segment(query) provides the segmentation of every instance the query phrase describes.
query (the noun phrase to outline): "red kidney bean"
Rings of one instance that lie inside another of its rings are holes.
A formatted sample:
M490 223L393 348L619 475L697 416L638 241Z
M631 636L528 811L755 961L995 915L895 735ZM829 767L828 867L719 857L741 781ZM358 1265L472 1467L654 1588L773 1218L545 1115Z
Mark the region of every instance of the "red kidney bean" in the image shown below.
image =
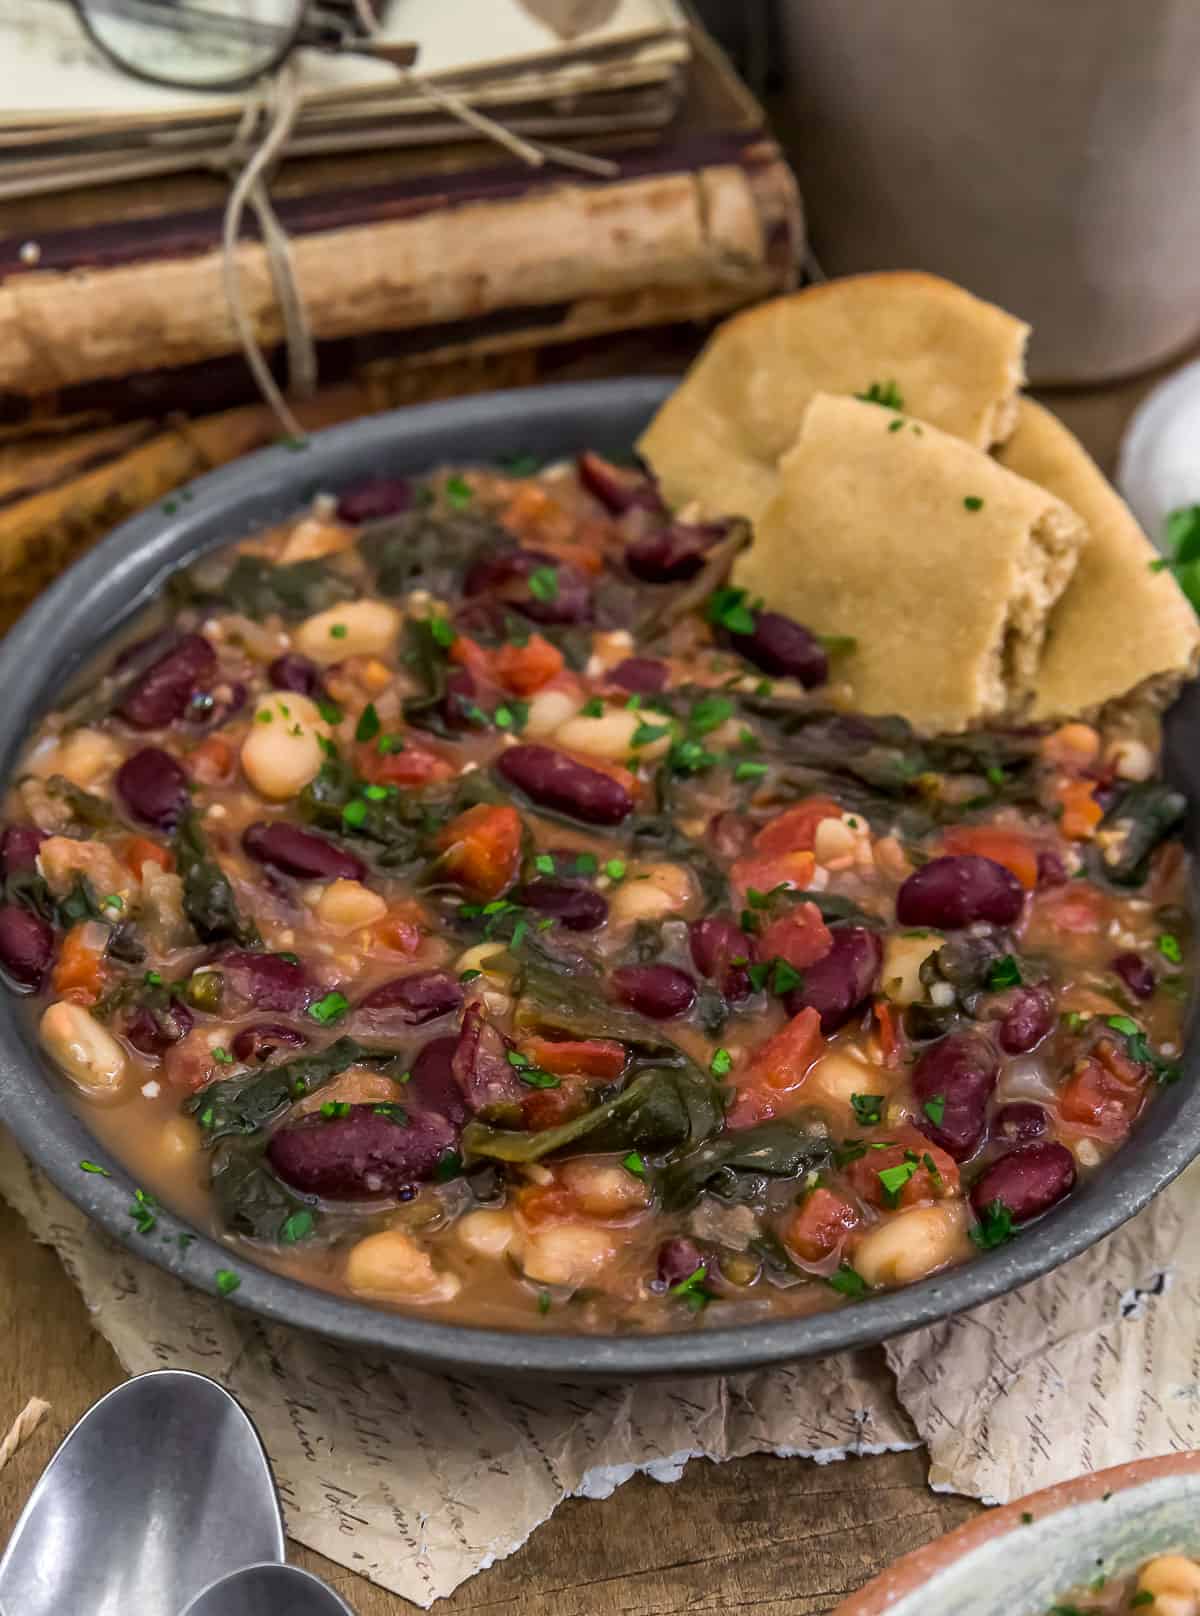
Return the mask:
M313 1115L275 1132L267 1148L268 1161L282 1180L300 1192L337 1200L396 1196L413 1184L433 1179L442 1156L457 1144L458 1131L445 1116L400 1106L403 1117L367 1104L352 1106L347 1116L328 1119Z
M633 692L651 694L661 692L669 684L670 671L666 664L656 659L641 657L632 657L624 660L608 672L608 677L611 682Z
M601 894L582 882L547 878L535 880L518 888L513 897L515 902L554 918L570 931L594 931L604 924L608 915L608 903Z
M1063 860L1057 852L1048 850L1037 853L1037 886L1039 890L1065 885L1069 878Z
M695 1001L696 991L694 980L684 971L671 965L657 963L619 967L611 973L611 982L616 998L642 1015L655 1019L670 1019L686 1013Z
M195 690L207 687L216 676L218 664L216 654L209 642L200 634L192 633L185 636L170 650L156 660L134 681L117 708L119 715L137 729L161 728L184 716Z
M171 1045L180 1041L192 1029L194 1019L187 1007L172 999L166 1008L154 1009L147 1006L138 1006L125 1022L124 1031L126 1038L139 1052L151 1056L159 1056Z
M591 584L579 568L548 553L532 550L519 549L480 558L468 569L462 591L468 596L487 594L507 603L534 621L546 624L566 624L588 621L592 614ZM549 586L540 589L530 581L535 573Z
M873 990L882 964L882 944L877 932L865 927L839 926L832 929L832 946L826 955L802 971L803 983L787 995L786 1006L791 1016L807 1006L820 1012L822 1032L828 1035L846 1023Z
M691 923L689 930L689 943L692 960L701 975L716 983L724 997L732 1003L747 998L752 990L747 966L755 957L754 941L729 916L711 915ZM735 964L736 959L746 963Z
M1121 980L1130 993L1139 999L1148 999L1154 994L1156 986L1156 976L1148 962L1135 952L1126 950L1111 961L1111 969Z
M13 904L0 905L0 966L16 986L33 991L39 987L52 959L54 948L54 933L48 922L32 912Z
M320 698L324 693L321 671L315 663L299 653L289 652L278 657L268 666L268 677L273 689L291 691L312 698Z
M1021 1146L989 1164L971 1188L971 1203L980 1215L996 1201L1007 1208L1014 1222L1021 1224L1043 1213L1071 1192L1077 1176L1074 1156L1064 1145L1052 1142L1042 1142Z
M0 837L0 875L7 876L21 870L31 868L35 865L41 843L46 839L46 834L32 824L14 824L6 827Z
M224 953L217 962L223 977L225 989L234 999L255 1010L272 1011L293 1015L303 1013L313 996L313 987L302 964L271 953L245 950Z
M689 1279L702 1266L707 1276L711 1259L705 1255L694 1241L685 1237L674 1237L663 1242L658 1249L656 1264L657 1281L661 1286L668 1289Z
M453 1074L470 1112L505 1110L518 1106L529 1089L521 1083L517 1070L508 1059L509 1043L485 1017L478 1003L471 1003L466 1009L452 1060Z
M375 479L352 487L339 497L336 510L338 520L349 525L356 525L400 514L408 510L413 502L413 487L408 479L397 477Z
M1044 987L1016 988L1009 996L1009 1004L1000 1020L997 1037L1001 1047L1008 1054L1019 1054L1031 1051L1053 1030L1056 1020L1056 1008L1053 994Z
M824 684L828 678L828 658L820 642L810 631L794 620L777 612L763 611L756 614L753 634L729 634L730 644L747 660L770 675L794 678L807 688Z
M665 509L654 482L643 474L617 466L595 453L586 451L577 458L577 472L582 486L603 504L611 514L618 515L634 507L658 512Z
M359 1002L356 1010L384 1032L390 1024L398 1027L422 1025L458 1009L463 999L462 987L455 977L444 971L424 970L390 980L375 988Z
M630 573L643 582L656 583L681 582L693 577L703 568L706 551L727 532L723 525L702 526L672 523L633 540L626 548L624 559Z
M591 824L618 825L633 811L633 800L626 788L612 777L577 761L552 747L535 744L513 746L501 753L496 763L497 771L538 805Z
M304 1048L309 1042L303 1033L286 1025L274 1023L261 1023L242 1028L235 1036L231 1044L231 1051L236 1059L244 1063L264 1063L280 1049Z
M991 1122L991 1133L994 1138L1023 1143L1039 1138L1045 1133L1048 1123L1047 1113L1041 1106L1033 1102L1014 1101L999 1107L993 1115Z
M912 1089L923 1111L917 1125L933 1141L960 1162L973 1155L985 1132L987 1104L998 1078L999 1062L994 1048L984 1037L974 1033L959 1033L948 1036L924 1050L912 1070ZM924 1109L925 1105L940 1100L940 1121L935 1122Z
M307 880L330 881L338 878L359 881L366 875L366 865L356 855L336 846L319 835L283 821L255 823L247 827L242 836L243 849L257 861L288 875Z
M189 800L187 776L182 766L172 755L157 747L146 747L135 753L122 764L115 777L116 790L132 818L163 833L173 831L187 810Z
M430 1040L420 1051L413 1061L409 1083L405 1087L405 1095L421 1108L444 1116L457 1127L463 1125L470 1115L463 1089L455 1075L454 1061L460 1042L459 1036L452 1034Z
M1025 892L1016 877L1000 863L978 855L948 855L932 859L905 880L896 897L896 919L903 926L955 929L983 920L1002 927L1012 924L1021 912Z

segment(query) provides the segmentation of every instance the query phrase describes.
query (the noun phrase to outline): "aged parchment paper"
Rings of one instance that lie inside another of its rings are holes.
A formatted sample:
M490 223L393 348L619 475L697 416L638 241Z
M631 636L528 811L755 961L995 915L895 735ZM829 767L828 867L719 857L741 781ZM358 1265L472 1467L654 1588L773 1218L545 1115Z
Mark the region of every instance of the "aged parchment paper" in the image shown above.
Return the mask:
M672 1481L692 1456L720 1460L760 1451L825 1460L927 1443L934 1487L1003 1500L1080 1470L1200 1444L1200 1176L1193 1170L1138 1220L1057 1273L966 1317L910 1336L887 1349L894 1380L879 1352L865 1352L758 1374L629 1387L506 1390L433 1376L279 1326L265 1325L179 1283L102 1236L0 1136L0 1188L41 1239L54 1244L105 1335L131 1373L171 1365L209 1373L236 1394L255 1418L269 1448L294 1538L424 1607L517 1546L569 1495L605 1496L637 1470Z

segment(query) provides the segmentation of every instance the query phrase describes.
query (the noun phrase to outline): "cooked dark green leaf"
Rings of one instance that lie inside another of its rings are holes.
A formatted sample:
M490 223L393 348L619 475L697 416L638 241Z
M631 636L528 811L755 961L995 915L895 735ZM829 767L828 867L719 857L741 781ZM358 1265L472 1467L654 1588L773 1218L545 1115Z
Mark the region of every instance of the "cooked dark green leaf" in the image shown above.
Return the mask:
M1108 809L1101 824L1101 830L1119 829L1125 831L1123 840L1108 849L1095 861L1094 870L1112 883L1123 886L1139 886L1147 877L1149 859L1156 847L1181 825L1187 807L1184 795L1160 780L1131 784Z
M758 1191L768 1178L791 1178L829 1161L830 1145L827 1138L806 1132L800 1125L786 1119L777 1119L709 1140L665 1167L655 1176L662 1207L669 1211L688 1207L705 1191L727 1198Z
M174 842L176 866L183 883L183 908L198 936L205 942L235 941L244 947L256 947L261 941L256 925L240 914L231 884L216 860L211 856L197 815L189 812L180 824Z
M351 1037L342 1037L321 1051L254 1072L211 1083L188 1100L183 1108L197 1118L208 1140L215 1141L230 1135L253 1135L280 1115L293 1101L316 1092L338 1074L355 1064L385 1064L394 1058L394 1051L372 1050Z

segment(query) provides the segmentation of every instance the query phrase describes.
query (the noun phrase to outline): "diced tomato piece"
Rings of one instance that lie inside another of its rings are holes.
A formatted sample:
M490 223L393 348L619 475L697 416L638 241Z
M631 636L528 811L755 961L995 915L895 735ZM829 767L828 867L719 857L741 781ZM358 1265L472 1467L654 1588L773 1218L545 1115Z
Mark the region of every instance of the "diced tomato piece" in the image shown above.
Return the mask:
M887 1133L888 1143L878 1142L884 1148L872 1148L869 1142L864 1154L846 1165L845 1176L855 1191L866 1203L883 1208L906 1207L947 1198L959 1192L959 1168L953 1159L913 1127L903 1126ZM910 1166L915 1170L890 1193L880 1175L882 1171L900 1168L906 1171Z
M127 842L124 853L124 859L129 868L141 879L143 868L146 864L152 864L167 872L174 868L174 861L170 850L145 837L133 836Z
M1094 783L1084 778L1076 778L1057 782L1054 792L1055 798L1061 809L1059 824L1062 833L1070 839L1083 840L1090 839L1103 817L1104 810L1096 800Z
M58 995L71 998L77 1002L91 1004L100 997L104 986L103 945L104 929L94 922L84 921L72 927L64 939L53 972L53 988Z
M456 774L455 766L426 745L404 736L402 749L380 752L376 742L359 744L355 751L355 765L360 776L373 784L411 787L449 779Z
M614 1040L599 1039L554 1041L534 1035L527 1035L520 1040L520 1050L534 1066L558 1074L578 1074L610 1081L620 1076L626 1064L627 1052L622 1044Z
M754 847L762 854L781 854L812 850L816 828L825 819L842 817L843 810L831 797L818 795L804 799L774 818L759 830L754 839Z
M801 1204L790 1216L782 1232L783 1243L803 1262L816 1263L832 1256L840 1250L848 1234L860 1225L860 1218L856 1209L846 1200L827 1187L818 1186L809 1193Z
M883 1066L892 1070L902 1062L904 1054L904 1036L897 1009L885 998L876 998L873 1008L877 1026Z
M942 847L945 853L955 855L974 855L988 858L1008 869L1027 890L1034 890L1038 880L1037 850L1030 838L1018 831L999 826L983 825L964 825L947 828L942 837Z
M737 1090L734 1102L727 1115L727 1124L733 1128L740 1128L771 1118L787 1107L784 1093L801 1085L821 1049L820 1015L814 1008L804 1008L751 1055L748 1065L735 1079Z
M487 649L466 635L459 634L450 646L448 654L450 660L466 669L473 677L482 682L489 684L492 680L491 656Z
M1126 1057L1113 1040L1102 1038L1090 1055L1079 1062L1059 1095L1059 1114L1065 1126L1114 1143L1125 1137L1141 1108L1150 1080L1149 1072Z
M731 867L729 874L732 891L738 904L744 904L751 888L765 894L781 884L803 891L809 885L815 868L815 860L812 852L797 851L788 853L750 855L736 860Z
M495 675L500 684L517 696L528 696L540 689L561 672L564 666L564 656L558 648L539 634L531 634L524 645L505 643L494 652L492 662Z
M443 853L441 869L452 877L470 894L481 899L495 899L516 880L519 867L523 826L517 810L509 805L478 804L456 817L439 835L436 845Z
M829 954L832 945L832 935L815 903L803 902L768 924L760 935L758 947L759 957L765 960L779 957L799 971Z
M371 928L372 937L379 946L391 952L408 957L415 955L420 946L422 934L421 920L423 916L418 905L410 902L402 902L394 907Z
M500 514L500 523L518 538L535 540L543 545L554 540L569 540L576 524L570 512L554 498L544 486L530 480L518 486L508 504Z
M582 1114L589 1107L588 1088L584 1079L568 1077L556 1088L530 1089L522 1101L522 1119L526 1128L532 1131L557 1126Z
M532 1226L568 1218L578 1212L574 1200L568 1188L564 1184L556 1183L523 1187L517 1194L518 1209L523 1220ZM557 1091L540 1091L549 1094Z

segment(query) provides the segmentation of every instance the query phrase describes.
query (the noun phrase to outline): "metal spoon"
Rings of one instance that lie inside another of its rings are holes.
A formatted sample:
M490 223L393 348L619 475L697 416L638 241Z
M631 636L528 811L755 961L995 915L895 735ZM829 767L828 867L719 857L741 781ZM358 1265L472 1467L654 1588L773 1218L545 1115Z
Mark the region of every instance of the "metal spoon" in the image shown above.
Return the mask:
M243 1569L223 1578L200 1594L184 1611L183 1616L353 1616L353 1612L324 1582L304 1571L288 1565L264 1564Z
M109 1616L179 1611L219 1573L267 1560L283 1561L285 1549L283 1522L267 1458L252 1423L232 1397L208 1378L185 1371L165 1370L134 1377L100 1399L70 1432L39 1480L16 1525L0 1564L0 1616L64 1616L67 1611Z

